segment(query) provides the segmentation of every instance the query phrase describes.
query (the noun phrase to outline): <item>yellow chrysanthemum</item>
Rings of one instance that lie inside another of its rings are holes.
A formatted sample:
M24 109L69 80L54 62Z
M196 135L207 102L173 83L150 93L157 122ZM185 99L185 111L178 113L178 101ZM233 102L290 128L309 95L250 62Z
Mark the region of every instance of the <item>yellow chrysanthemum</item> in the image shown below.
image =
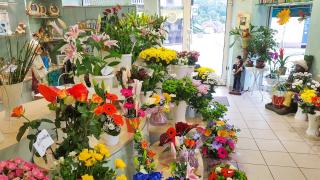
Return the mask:
M94 180L93 176L86 174L80 177L82 178L80 179L85 180Z
M100 161L103 159L103 155L99 153L94 153L93 156L95 159L95 160Z
M84 165L87 167L89 167L93 166L96 162L97 161L93 158L89 158L91 159L86 160Z
M173 60L177 59L177 52L174 50L169 49L162 47L158 48L152 48L146 49L141 52L140 51L139 57L144 60L147 61L161 62L166 64L170 64Z
M208 74L208 73L213 72L214 72L216 71L211 68L205 67L201 67L194 70L197 72L198 72L198 76L201 77L203 78L201 79L205 79Z
M127 180L127 177L126 176L122 174L122 175L116 177L116 180Z
M312 98L317 96L316 92L315 90L305 89L304 89L300 96L303 102L308 103L312 103Z
M122 169L122 170L127 167L126 166L125 162L121 159L116 159L115 162L115 167L118 169Z
M166 102L171 102L172 98L170 95L171 94L165 93L163 93L164 99L165 97Z
M229 135L228 131L224 130L218 130L217 135L223 137L229 137Z
M89 159L89 157L90 159L92 155L90 154L88 149L83 149L81 153L79 154L78 159L81 161L85 161Z
M109 151L104 144L97 144L94 149L98 152L104 156L109 157L110 157L110 152Z
M226 124L225 123L224 121L216 121L216 125L218 126L222 126Z
M152 97L153 98L155 99L155 104L159 104L161 100L161 96L157 94L153 94Z
M288 22L289 22L290 17L290 13L291 13L290 9L285 9L281 10L277 15L278 19L278 21L277 21L279 25L283 25L287 23Z

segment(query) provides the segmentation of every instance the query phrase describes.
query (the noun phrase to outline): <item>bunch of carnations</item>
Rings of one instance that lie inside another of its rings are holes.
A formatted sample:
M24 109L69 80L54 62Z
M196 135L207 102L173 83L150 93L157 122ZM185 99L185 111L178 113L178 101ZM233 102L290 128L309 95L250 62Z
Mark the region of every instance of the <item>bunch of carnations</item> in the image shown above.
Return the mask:
M29 128L34 130L27 137L30 141L30 148L32 148L38 134L41 130L40 128L42 123L53 123L54 125L51 132L55 132L54 136L58 141L59 137L58 130L61 130L65 135L57 148L53 154L56 158L64 156L69 153L89 146L89 138L87 137L93 136L98 139L100 136L102 129L102 123L106 115L112 116L113 120L117 119L120 121L117 114L115 114L117 110L112 104L106 102L105 91L96 89L97 94L95 94L89 99L88 95L89 93L85 85L81 84L77 84L70 88L61 90L44 84L40 84L37 89L49 103L49 107L56 115L54 122L46 118L37 120L30 121L28 118L24 116L24 108L20 106L14 109L12 115L14 117L22 117L27 120L20 128L16 138L19 142ZM33 153L32 149L29 150Z
M49 176L46 175L49 173L41 169L35 165L20 158L14 158L14 159L3 161L0 162L0 178L1 180L18 179L38 180L50 180Z
M179 52L177 56L178 57L177 60L172 64L181 65L188 65L192 66L195 65L198 61L200 54L199 52L195 51L181 51L183 52Z
M79 179L83 180L106 179L110 179L125 180L127 179L124 174L117 176L117 172L113 169L106 165L109 163L109 159L110 155L109 151L104 144L98 144L92 148L87 148L83 149L79 152L71 152L65 157L60 157L59 161L55 162L56 166L55 171L53 176L61 178L64 180L70 180ZM116 168L123 171L126 166L122 159L116 159L114 163Z
M149 175L155 173L155 164L154 159L153 159L156 154L150 149L148 141L145 140L141 131L139 130L137 130L134 136L134 145L135 155L133 161L135 165L137 173L134 177L141 176L143 176L141 174ZM155 176L156 180L160 180L162 176Z
M219 159L224 159L228 158L230 153L234 152L235 146L236 141L237 143L237 138L236 134L239 130L240 129L236 129L233 125L228 124L226 120L219 120L215 121L209 120L206 129L202 129L201 131L203 135L203 139L204 145L203 143L202 151L203 155L216 158Z
M245 172L242 171L237 169L237 168L232 165L228 164L221 164L216 166L212 169L212 170L209 175L208 180L247 180L247 178Z

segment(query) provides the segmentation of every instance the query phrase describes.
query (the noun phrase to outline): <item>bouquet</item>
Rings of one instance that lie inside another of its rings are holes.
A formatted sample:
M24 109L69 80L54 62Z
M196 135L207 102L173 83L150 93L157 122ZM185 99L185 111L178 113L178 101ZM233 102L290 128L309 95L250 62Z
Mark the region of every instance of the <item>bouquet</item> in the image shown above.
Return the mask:
M224 116L228 109L227 109L225 105L223 105L216 101L212 101L214 102L210 102L209 105L205 106L201 106L203 107L199 109L198 110L202 116L204 121L210 121L216 119L218 119L224 117ZM195 107L197 107L196 105ZM199 107L201 107L200 105Z
M247 180L247 178L245 172L239 170L235 167L231 165L227 164L221 164L214 167L209 175L208 180Z
M140 58L146 62L147 64L151 64L155 63L156 64L160 64L165 67L172 63L173 61L177 59L177 52L174 50L168 49L163 47L155 48L151 47L153 48L146 49L140 52L139 57Z
M195 169L188 164L188 162L174 162L170 164L170 167L171 175L173 175L165 180L175 180L188 179L197 180L201 179L194 173Z
M209 85L210 89L209 91L210 93L214 93L215 91L215 86L217 86L221 81L220 77L218 77L218 76L213 69L205 67L200 67L195 69L196 74L195 75L193 78L196 80L200 80L203 84Z
M178 65L185 65L194 66L198 61L200 54L199 52L195 51L181 51L183 52L179 52L177 56L177 60L174 61L173 64Z
M0 162L0 179L2 180L17 179L21 179L46 180L50 180L50 177L48 176L48 172L45 171L41 169L35 165L20 158L14 158L14 159L3 161Z
M315 111L319 111L320 109L320 92L315 90L306 88L297 95L295 96L295 100L296 100L301 108L302 108L303 112L304 113L315 114Z
M74 151L69 153L67 157L61 157L56 163L56 169L54 175L63 179L64 180L69 180L80 179L84 180L103 179L122 179L126 180L126 176L122 174L118 176L115 170L107 166L109 162L108 158L111 156L108 150L105 145L101 144L97 144L94 148L87 148L83 149L79 152ZM121 159L115 159L115 168L123 170L127 166Z

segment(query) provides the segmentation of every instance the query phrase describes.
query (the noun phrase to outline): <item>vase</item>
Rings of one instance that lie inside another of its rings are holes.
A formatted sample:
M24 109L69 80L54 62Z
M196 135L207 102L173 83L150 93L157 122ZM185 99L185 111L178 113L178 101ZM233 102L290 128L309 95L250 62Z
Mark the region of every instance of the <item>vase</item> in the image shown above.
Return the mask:
M166 115L161 109L161 107L156 107L151 109L153 109L153 112L151 112L150 120L150 124L154 126L159 126L167 124L167 119Z
M303 110L299 105L298 108L294 118L297 120L303 121L307 121L308 117L306 113L303 113Z
M174 111L174 115L173 120L174 118L175 122L186 122L186 117L185 119L186 113L187 105L186 101L179 101L179 104L175 106Z
M306 130L306 134L311 137L317 137L319 134L320 118L319 120L320 114L319 110L318 112L317 110L315 114L308 114L308 129Z
M119 140L119 135L115 136L105 133L101 135L103 140L106 145L111 146L116 146L114 145L118 144Z
M99 84L101 84L103 81L106 88L107 86L107 90L109 88L111 90L113 86L113 80L114 76L112 73L111 75L103 76L92 76L92 78L90 79L94 80Z
M23 82L19 83L10 85L6 85L0 86L0 93L2 96L3 108L5 112L5 116L4 120L8 120L8 122L11 118L11 113L13 109L14 108L20 105L21 105L22 93L23 86Z
M140 125L140 121L139 118L126 118L127 131L130 133L135 133L136 129L138 129L139 125Z
M176 73L176 78L179 79L181 79L187 76L187 77L191 78L192 76L192 72L194 72L194 66L180 65L173 65L172 67L171 65L172 71L175 75Z
M187 116L190 118L195 118L196 117L196 113L195 109L191 106L188 106L187 111Z

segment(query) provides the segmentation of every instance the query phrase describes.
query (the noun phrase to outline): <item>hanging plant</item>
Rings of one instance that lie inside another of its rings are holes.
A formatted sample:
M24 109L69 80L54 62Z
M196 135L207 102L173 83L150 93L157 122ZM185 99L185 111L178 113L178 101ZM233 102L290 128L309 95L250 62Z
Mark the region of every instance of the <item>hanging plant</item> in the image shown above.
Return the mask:
M284 9L280 11L277 15L278 19L278 23L279 25L283 25L287 23L288 22L289 22L290 17L290 13L291 13L290 9Z

